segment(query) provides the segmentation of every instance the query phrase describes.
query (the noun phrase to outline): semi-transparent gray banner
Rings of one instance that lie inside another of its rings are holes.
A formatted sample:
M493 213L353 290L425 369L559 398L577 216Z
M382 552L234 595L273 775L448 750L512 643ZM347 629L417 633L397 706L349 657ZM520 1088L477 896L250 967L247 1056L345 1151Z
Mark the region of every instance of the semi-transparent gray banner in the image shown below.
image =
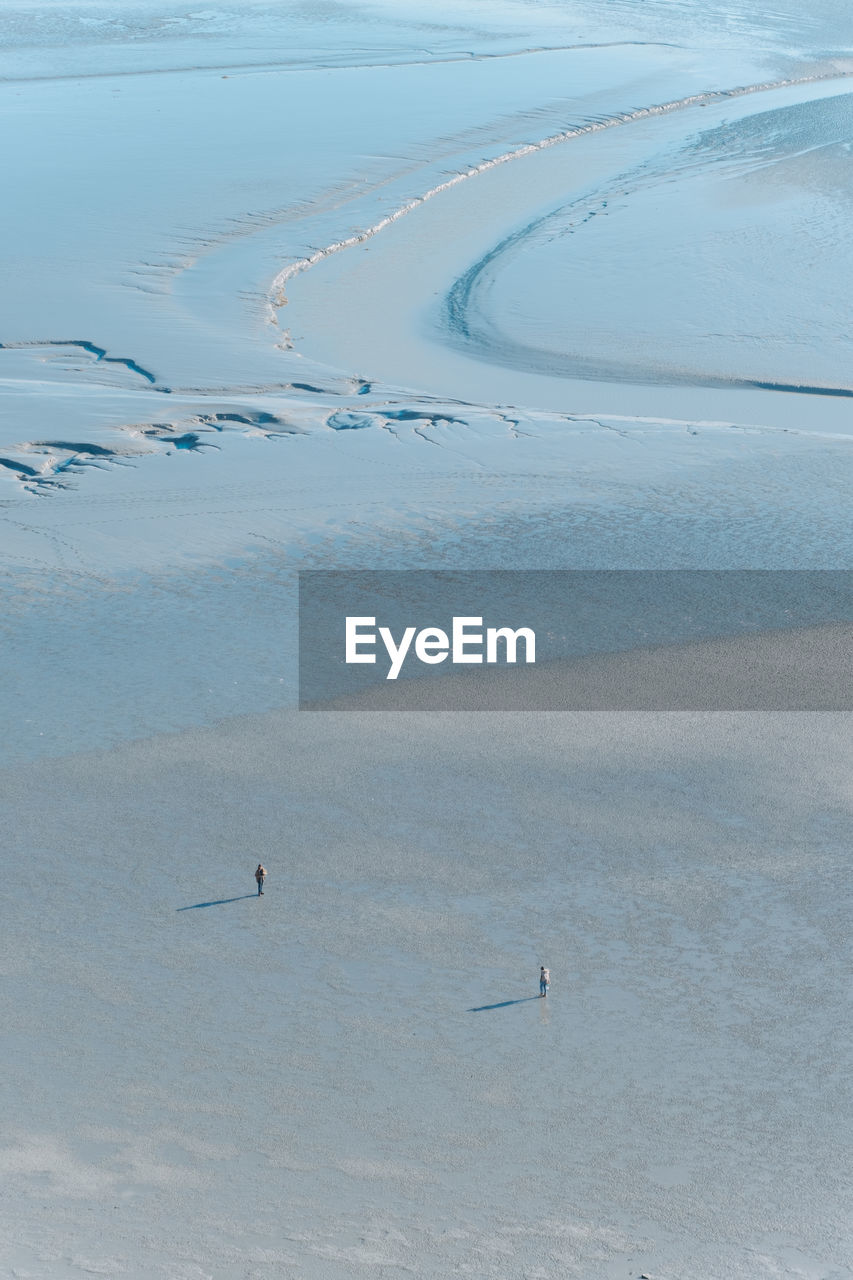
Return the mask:
M703 570L543 571L302 571L299 576L299 669L301 709L454 710L847 710L853 708L853 571L707 571Z

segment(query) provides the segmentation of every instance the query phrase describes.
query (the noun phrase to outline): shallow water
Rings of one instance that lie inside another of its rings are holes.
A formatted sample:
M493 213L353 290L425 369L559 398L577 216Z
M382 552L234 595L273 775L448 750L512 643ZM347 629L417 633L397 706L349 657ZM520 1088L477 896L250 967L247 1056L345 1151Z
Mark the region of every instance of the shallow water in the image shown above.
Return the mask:
M448 335L495 364L539 368L562 376L714 386L791 386L852 395L844 281L849 276L847 228L853 191L853 99L848 92L761 111L740 119L727 107L724 122L690 133L669 148L516 231L469 269L447 296Z
M5 7L0 70L6 264L0 327L0 533L3 549L3 789L9 910L0 951L8 1012L0 1165L10 1176L1 1216L9 1274L60 1280L87 1274L183 1280L389 1275L527 1277L666 1275L837 1280L850 1272L845 991L849 725L847 716L529 716L298 714L294 575L299 568L848 567L853 563L849 515L850 418L845 397L766 390L765 382L846 390L851 35L845 5L646 3L246 4L199 9L57 1ZM543 961L555 980L548 1002L530 999ZM251 891L258 857L272 872L262 905Z

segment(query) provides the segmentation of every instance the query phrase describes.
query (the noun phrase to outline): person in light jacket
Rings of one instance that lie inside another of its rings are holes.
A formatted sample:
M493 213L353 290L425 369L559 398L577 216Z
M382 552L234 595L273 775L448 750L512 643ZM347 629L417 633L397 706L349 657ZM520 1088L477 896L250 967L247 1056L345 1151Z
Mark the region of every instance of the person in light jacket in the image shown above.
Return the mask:
M550 983L550 970L541 965L539 984L541 997L546 997Z

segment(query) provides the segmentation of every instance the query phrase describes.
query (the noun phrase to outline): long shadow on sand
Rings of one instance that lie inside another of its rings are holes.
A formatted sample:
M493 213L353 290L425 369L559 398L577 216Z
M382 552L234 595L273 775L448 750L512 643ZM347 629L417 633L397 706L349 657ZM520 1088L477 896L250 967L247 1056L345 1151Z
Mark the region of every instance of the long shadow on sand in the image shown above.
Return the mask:
M507 1007L527 1002L531 1000L538 1000L542 998L541 996L533 996L522 998L500 1002L488 1005L471 1008L467 1012L475 1012L488 1011Z
M255 893L250 893L227 899L219 900L194 904L176 909L178 912L183 911L222 905L242 900L246 898L253 898L259 895Z

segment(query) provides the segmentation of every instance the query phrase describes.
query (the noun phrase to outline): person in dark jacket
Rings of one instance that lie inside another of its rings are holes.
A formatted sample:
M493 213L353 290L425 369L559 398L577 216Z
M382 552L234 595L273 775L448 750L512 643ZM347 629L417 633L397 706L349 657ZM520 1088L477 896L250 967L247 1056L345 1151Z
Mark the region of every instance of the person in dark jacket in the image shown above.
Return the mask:
M258 887L258 896L262 895L264 891L263 887L267 872L263 865L259 863L255 873L255 877Z

